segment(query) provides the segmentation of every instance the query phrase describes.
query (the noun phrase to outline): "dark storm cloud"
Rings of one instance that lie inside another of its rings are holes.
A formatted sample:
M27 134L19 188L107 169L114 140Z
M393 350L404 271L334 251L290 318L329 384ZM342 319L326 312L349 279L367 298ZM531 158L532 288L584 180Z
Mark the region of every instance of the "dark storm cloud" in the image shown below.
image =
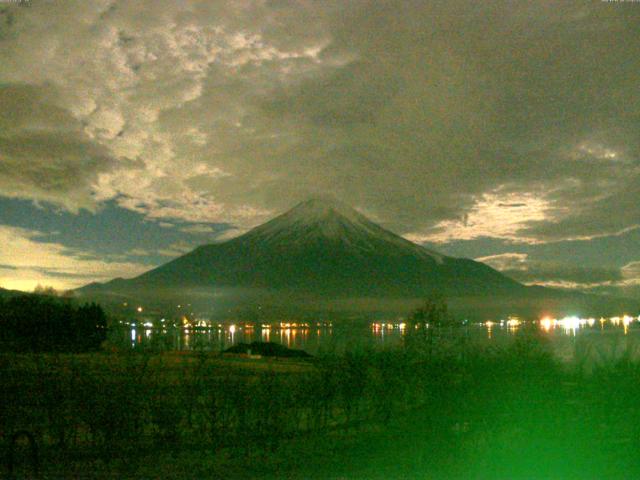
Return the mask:
M537 284L570 288L591 289L605 286L610 287L620 286L629 280L636 281L640 276L634 267L635 263L620 267L612 267L578 265L557 261L535 259L524 253L504 253L496 255L481 257L475 259L493 267L512 278L526 284Z
M26 79L26 64L16 56L30 54L41 64L32 78L53 83L61 93L58 99L85 125L84 132L118 159L135 158L145 167L137 170L123 162L95 186L97 198L130 198L121 205L160 218L183 218L192 221L230 221L244 228L315 193L330 193L358 207L400 233L437 240L460 234L469 238L495 230L494 236L530 242L572 237L578 223L584 227L578 235L609 234L629 226L631 213L599 215L604 191L626 192L638 172L637 127L640 101L635 93L636 73L640 68L640 38L635 32L640 10L601 2L484 2L364 1L349 2L166 2L157 7L121 2L34 5L15 13L10 31L15 44L3 51L12 69L7 77ZM66 50L51 49L34 54L37 42L63 45ZM480 205L497 221L479 226L472 215L486 216ZM582 219L593 211L596 221L586 228ZM66 23L81 19L82 25L70 33ZM504 213L513 208L522 208L510 221ZM627 204L623 197L613 203Z
M528 269L523 271L517 270L503 272L524 283L566 282L579 284L600 284L604 282L620 282L623 278L620 269L608 268L569 266L557 263L541 262L532 262Z
M310 172L307 189L333 190L334 194L376 212L390 226L403 232L426 231L439 220L464 221L465 215L485 192L533 192L548 203L542 220L533 215L511 221L538 221L525 234L529 240L546 240L544 228L557 229L559 238L575 237L575 223L583 224L582 235L615 233L639 212L636 207L619 212L616 207L587 227L581 217L599 209L603 193L630 191L638 163L636 123L640 112L633 71L639 68L639 41L631 19L637 12L617 10L593 3L543 2L534 3L488 2L473 6L459 3L397 2L357 2L332 24L332 43L323 53L323 58L355 58L343 67L325 72L295 86L285 85L264 106L275 123L288 117L305 142L295 156L298 170ZM525 205L521 202L501 202L498 195L493 209Z
M632 3L588 1L515 1L451 2L392 0L254 2L250 1L71 1L30 3L30 9L7 5L0 29L0 82L5 90L0 122L0 195L51 201L71 211L108 201L160 223L171 223L206 233L210 225L231 224L240 232L314 194L330 194L362 210L374 220L411 239L445 246L455 240L530 245L625 234L638 224L640 209L636 201L640 176L640 98L636 93L640 62L640 8ZM582 273L547 271L548 277L582 279ZM497 254L519 251L505 247Z
M591 238L606 235L618 235L640 227L640 213L638 209L638 200L640 196L640 175L635 173L636 169L627 168L620 166L620 177L626 174L628 178L622 178L605 191L599 190L595 192L591 198L584 198L581 203L579 198L573 199L574 203L571 214L558 223L544 222L534 222L521 233L531 235L544 240L554 240L570 238Z
M69 112L48 102L42 91L36 87L24 85L0 84L0 190L6 196L38 200L54 201L74 210L80 207L93 208L92 185L99 172L108 170L114 163L106 148L93 142L84 135L80 124Z

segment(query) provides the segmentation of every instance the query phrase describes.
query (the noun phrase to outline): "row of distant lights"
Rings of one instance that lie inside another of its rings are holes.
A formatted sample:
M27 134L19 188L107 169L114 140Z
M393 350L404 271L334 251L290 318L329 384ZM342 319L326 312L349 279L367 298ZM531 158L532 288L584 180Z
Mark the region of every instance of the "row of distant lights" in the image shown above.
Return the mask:
M623 326L626 330L631 323L635 321L640 321L640 316L634 317L627 315L611 317L607 319L603 317L598 320L594 318L582 318L575 316L568 316L559 319L550 317L545 317L537 321L542 329L547 332L557 328L561 328L568 332L575 331L586 326L593 327L597 322L602 326L608 322L615 326ZM511 317L498 321L486 321L479 324L489 329L496 327L506 327L510 329L515 329L523 325L524 321L516 317ZM382 323L374 322L372 326L373 331L377 333L382 333L386 330L399 330L402 332L406 330L407 326L405 322L397 323L390 322L386 323ZM414 328L420 328L416 324Z
M232 333L238 330L254 330L254 325L250 323L239 326L232 324L227 326L221 323L215 324L210 321L201 319L195 321L194 326L186 317L182 317L182 329L189 330L192 328L202 328L211 329L216 328L219 330L226 328ZM278 324L261 324L260 327L262 330L281 329L310 329L313 325L309 323L287 322L281 322ZM330 328L333 326L332 322L315 322L315 326L319 328ZM153 323L148 321L140 324L146 328L153 328L158 326ZM127 326L136 327L138 323L134 322L120 321L119 323ZM163 318L160 321L163 328L166 327L165 323L167 319ZM178 327L179 325L174 323L172 327Z
M372 323L372 329L376 332L384 332L384 330L388 330L399 329L402 333L406 328L406 323L403 322L399 323L379 323L375 322L377 323ZM415 325L416 330L420 326ZM427 326L428 328L428 323Z
M574 332L579 329L587 326L592 327L598 322L602 327L608 322L615 326L623 326L626 332L630 324L635 321L640 321L640 316L634 317L626 315L607 318L601 317L598 321L594 318L582 318L575 316L567 316L560 319L549 317L544 317L538 321L540 328L547 332L559 327L563 329L567 332ZM495 326L506 327L514 329L522 325L523 322L520 319L511 317L506 320L500 320L499 322L489 321L484 322L483 325L490 329Z
M575 316L567 316L561 319L546 317L539 320L540 327L547 332L558 327L562 328L568 332L575 331L586 326L593 327L596 323L596 318L582 318ZM608 320L613 326L618 326L622 325L626 331L629 325L634 321L640 321L640 316L634 317L627 315L615 316L608 319L601 317L598 321L602 327ZM524 322L516 317L511 317L496 322L489 320L481 324L490 329L496 326L504 327L505 326L512 329L518 328ZM372 323L373 331L380 332L387 330L399 329L403 333L406 329L406 323L403 322L399 323ZM310 328L310 323L281 322L274 328L288 329L292 328L297 329L306 329ZM195 326L201 328L214 328L211 322L204 320L198 320ZM317 322L316 327L332 327L331 322ZM188 331L191 327L190 323L183 316L183 328ZM230 333L235 333L237 329L243 329L233 324L228 327ZM262 324L260 329L269 330L273 326L269 324ZM155 325L150 322L146 322L142 325L147 328L151 328ZM245 329L250 330L254 328L252 324L246 324ZM144 310L139 306L136 310L140 313ZM224 325L218 324L218 329L222 329ZM164 317L160 322L165 323ZM135 322L130 325L135 327ZM414 327L418 328L418 324Z
M546 331L550 331L558 326L562 328L566 331L575 331L586 326L593 327L596 323L596 319L592 318L580 318L576 316L571 316L558 319L546 317L540 320L540 327ZM602 317L597 321L602 327L608 322L616 327L623 326L626 332L629 326L632 322L640 320L640 317L634 317L627 315L620 316L609 317L608 319Z

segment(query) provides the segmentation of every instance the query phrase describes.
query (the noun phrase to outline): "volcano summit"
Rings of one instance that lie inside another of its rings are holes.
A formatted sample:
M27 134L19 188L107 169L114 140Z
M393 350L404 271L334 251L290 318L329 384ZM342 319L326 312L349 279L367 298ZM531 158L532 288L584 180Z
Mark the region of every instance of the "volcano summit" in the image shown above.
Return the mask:
M245 304L296 305L295 309L312 308L322 310L330 302L350 303L353 310L373 301L380 305L404 305L397 311L406 311L405 300L417 300L436 293L471 306L464 309L473 312L479 305L485 309L490 305L497 308L502 303L525 305L537 311L549 311L548 306L572 299L584 300L585 296L536 287L526 287L484 264L468 259L450 257L413 243L377 225L355 210L339 202L313 199L305 202L242 235L224 242L205 245L132 279L118 279L102 284L92 284L79 289L78 293L102 299L190 299L194 302L212 300L226 308Z
M130 280L119 279L102 285L94 284L84 289L130 293L148 290L217 288L252 289L318 295L331 298L348 297L417 297L437 292L453 296L511 292L525 287L487 266L471 260L448 257L413 243L377 225L355 210L338 202L314 199L299 204L291 210L240 236L221 243L200 246L191 252Z

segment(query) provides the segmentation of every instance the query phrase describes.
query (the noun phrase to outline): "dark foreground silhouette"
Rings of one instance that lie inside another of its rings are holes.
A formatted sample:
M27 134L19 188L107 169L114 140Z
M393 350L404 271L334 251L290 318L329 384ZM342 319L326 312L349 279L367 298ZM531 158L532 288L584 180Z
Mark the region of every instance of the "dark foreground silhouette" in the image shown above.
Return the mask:
M640 460L637 454L640 435L640 361L630 355L593 364L578 356L572 364L560 363L551 355L543 339L518 334L505 348L468 345L455 331L450 336L411 342L400 348L352 351L341 355L316 355L307 362L259 359L244 361L204 352L190 354L104 353L76 355L60 354L0 355L0 428L0 477L13 471L17 478L138 478L377 479L571 479L640 478ZM24 441L32 437L35 447Z
M98 304L77 305L70 299L35 294L31 295L21 295L4 300L0 298L0 350L16 352L86 352L98 350L106 338L107 318L102 308Z
M266 357L300 358L309 358L312 356L303 350L292 349L288 348L283 345L272 342L261 342L255 341L250 344L244 343L237 344L225 350L224 353L255 355Z

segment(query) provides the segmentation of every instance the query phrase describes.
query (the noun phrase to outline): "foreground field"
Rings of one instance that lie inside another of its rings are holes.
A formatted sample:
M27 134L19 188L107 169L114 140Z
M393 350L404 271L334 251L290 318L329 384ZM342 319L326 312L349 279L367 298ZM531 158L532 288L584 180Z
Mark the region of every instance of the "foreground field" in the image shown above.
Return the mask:
M7 473L12 456L14 475L19 478L482 478L637 478L640 474L637 446L640 436L640 365L625 358L584 371L579 362L561 366L550 354L543 341L524 334L506 349L478 349L457 341L389 350L353 352L342 356L325 356L306 361L251 359L198 354L103 353L80 355L4 355L0 357L2 381L0 417L3 440L3 473ZM31 436L37 443L37 458L33 458L26 437ZM24 431L11 452L12 436Z

